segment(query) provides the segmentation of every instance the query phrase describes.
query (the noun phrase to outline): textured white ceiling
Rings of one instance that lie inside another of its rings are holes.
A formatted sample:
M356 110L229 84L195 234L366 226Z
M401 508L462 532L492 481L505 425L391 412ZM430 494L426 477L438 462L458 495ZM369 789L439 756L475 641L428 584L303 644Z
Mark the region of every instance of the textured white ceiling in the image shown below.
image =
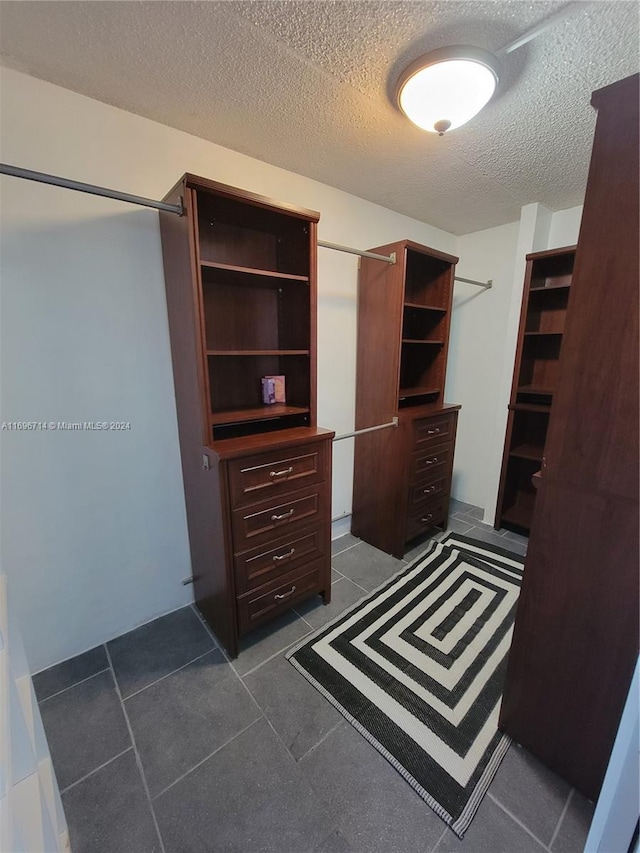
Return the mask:
M582 202L595 121L589 102L593 90L638 71L639 9L637 0L579 3L579 10L505 58L499 94L467 125L441 138L419 131L400 114L391 97L398 75L408 63L426 51L449 44L473 44L494 52L567 3L506 0L499 2L360 0L230 0L202 2L0 2L0 63L321 181L460 235L518 219L521 205L537 201L556 211Z

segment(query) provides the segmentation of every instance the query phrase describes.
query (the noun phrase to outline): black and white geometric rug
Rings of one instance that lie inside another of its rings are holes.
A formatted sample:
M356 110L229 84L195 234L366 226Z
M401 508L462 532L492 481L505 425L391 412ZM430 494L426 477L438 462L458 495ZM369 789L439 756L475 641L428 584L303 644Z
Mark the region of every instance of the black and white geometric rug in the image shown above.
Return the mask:
M497 722L511 634L524 563L521 557L459 534L448 534L410 567L401 571L372 593L289 651L286 657L398 771L460 838L468 827L508 747L510 739L498 731Z

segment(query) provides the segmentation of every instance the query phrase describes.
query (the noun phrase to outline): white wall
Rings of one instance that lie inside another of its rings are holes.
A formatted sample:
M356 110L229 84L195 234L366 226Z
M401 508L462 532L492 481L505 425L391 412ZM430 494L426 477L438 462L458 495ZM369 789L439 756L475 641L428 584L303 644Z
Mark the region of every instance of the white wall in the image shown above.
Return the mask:
M552 214L548 243L548 249L554 249L577 244L583 208L584 206L580 205L575 207L564 210L558 211Z
M129 421L132 429L122 432L0 431L2 458L2 560L11 582L31 670L35 672L189 602L192 593L179 582L190 573L178 449L157 213L115 202L3 176L1 180L2 392L1 421ZM366 248L404 237L455 253L456 237L321 184L5 68L0 75L2 162L159 199L187 171L320 211L320 239ZM341 432L353 429L357 261L353 257L319 249L319 424ZM352 441L335 446L333 516L351 511Z
M512 297L514 263L519 227L517 222L459 237L457 248L460 261L456 271L462 277L493 282L491 289L484 290L464 283L455 283L446 391L446 401L462 403L458 425L452 493L457 499L482 507L487 503L487 484L492 478L492 460L486 449L491 446L506 344L508 320Z

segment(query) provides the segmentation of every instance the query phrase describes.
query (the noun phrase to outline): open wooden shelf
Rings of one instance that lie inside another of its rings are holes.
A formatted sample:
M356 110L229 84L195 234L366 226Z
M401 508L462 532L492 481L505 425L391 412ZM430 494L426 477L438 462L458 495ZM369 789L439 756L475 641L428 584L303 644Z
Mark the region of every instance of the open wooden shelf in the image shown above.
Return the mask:
M213 413L210 418L210 422L213 426L227 424L246 422L283 417L283 416L305 414L310 411L308 407L291 406L286 404L273 404L256 407L229 410Z
M512 403L508 405L508 410L519 411L524 411L544 413L549 413L552 407L548 404L524 403Z
M516 504L503 510L501 517L502 521L528 530L530 528L533 511L531 507Z
M291 350L287 349L277 350L268 350L206 350L207 356L219 357L238 356L300 356L309 355L309 350Z
M567 315L575 252L575 247L567 247L527 255L527 261L513 380L505 440L495 525L511 524L527 532L531 522L536 496L530 477L541 467L547 435L552 402L559 378L562 343Z
M416 345L429 345L442 346L445 342L442 340L433 340L411 339L403 338L402 341L403 344Z
M407 397L428 396L439 394L442 390L439 388L428 388L408 388L400 389L399 394L400 399Z
M509 456L517 457L525 459L541 461L544 453L544 447L530 444L522 444L512 448L509 452Z
M447 308L431 305L426 305L418 303L406 301L404 303L404 307L409 308L422 310L427 311L443 313L443 314L447 313Z
M570 288L571 284L570 282L566 283L558 283L550 284L545 286L531 287L530 289L530 293L537 293L555 290L567 289Z
M554 392L554 389L545 388L540 386L530 385L522 385L517 388L517 394L525 394L545 396L553 396Z
M293 281L308 282L310 278L307 276L297 275L262 269L208 261L201 261L201 267L242 274L247 276L286 280Z

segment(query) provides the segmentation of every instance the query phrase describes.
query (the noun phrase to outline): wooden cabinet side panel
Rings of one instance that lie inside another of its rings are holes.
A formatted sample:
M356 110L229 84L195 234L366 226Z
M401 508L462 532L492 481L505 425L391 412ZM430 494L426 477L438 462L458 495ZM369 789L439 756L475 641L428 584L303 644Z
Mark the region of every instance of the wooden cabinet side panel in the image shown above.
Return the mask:
M234 655L237 649L237 633L230 574L226 557L223 502L219 471L214 454L203 442L203 408L204 382L202 372L200 321L196 308L197 303L194 235L192 231L193 205L187 192L188 215L180 217L167 213L160 213L160 219L169 325L185 500L196 601L223 645ZM212 460L209 471L203 470L203 453Z
M506 679L500 726L593 800L599 792L638 653L638 211L638 75L608 88L601 99L563 343L563 360L545 448L547 462L540 484Z
M639 355L638 300L639 285L638 82L628 84L629 94L604 101L600 108L563 342L560 384L555 398L547 443L546 459L549 472L580 487L601 490L637 500L639 459L638 422Z
M404 533L407 503L407 471L409 455L405 433L407 426L357 436L355 443L354 485L352 527L353 534L385 552L401 558L404 552Z
M358 288L357 382L356 387L356 430L389 421L396 413L398 401L398 384L400 361L400 339L402 320L404 261L404 248L393 245L375 250L383 255L395 250L399 256L395 265L362 257Z
M638 653L638 506L598 494L583 493L577 502L574 489L544 482L543 476L516 618L500 718L500 728L591 799L597 798L609 758ZM580 536L568 536L568 530L579 529Z

